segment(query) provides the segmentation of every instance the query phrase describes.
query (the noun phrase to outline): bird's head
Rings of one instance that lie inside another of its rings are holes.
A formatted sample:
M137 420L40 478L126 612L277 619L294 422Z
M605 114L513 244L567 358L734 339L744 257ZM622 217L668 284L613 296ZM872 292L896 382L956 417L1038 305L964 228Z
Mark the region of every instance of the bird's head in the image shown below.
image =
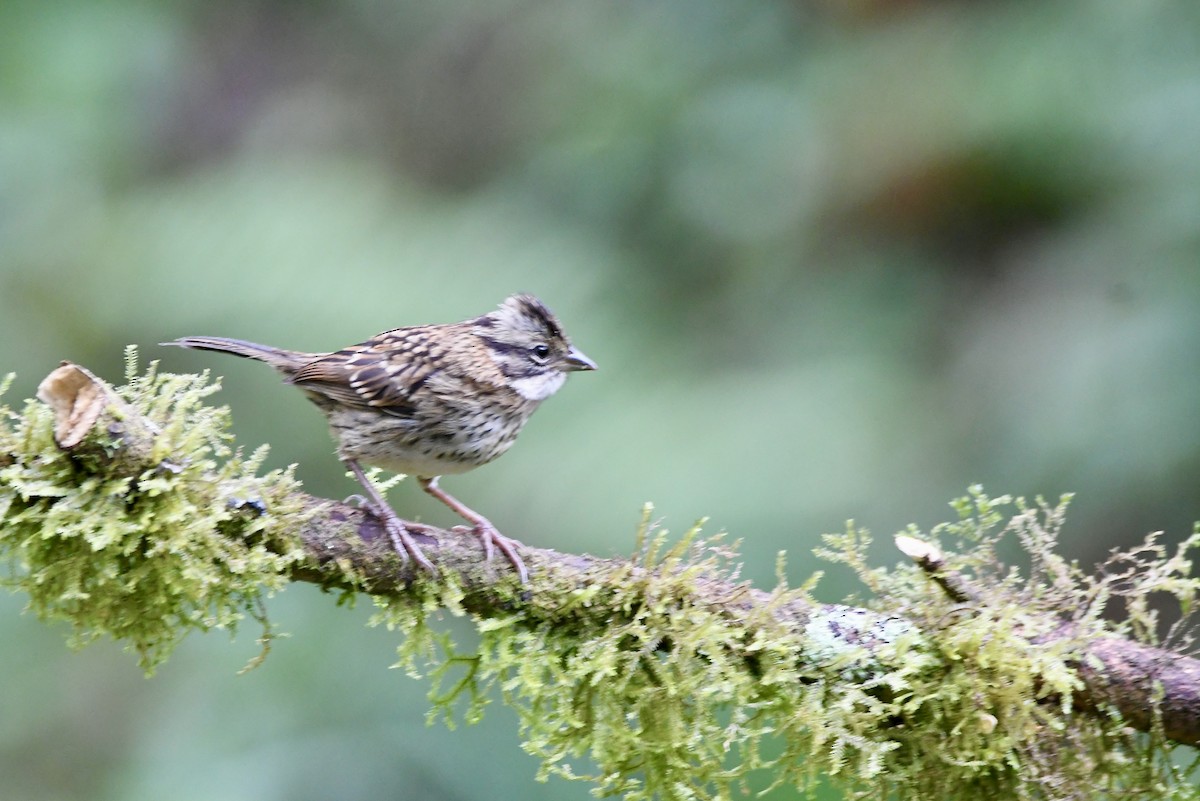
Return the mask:
M597 369L595 363L572 345L554 316L539 299L526 293L508 297L498 309L474 320L474 331L483 341L496 365L508 380L510 386L528 400L542 401L561 388L568 372Z

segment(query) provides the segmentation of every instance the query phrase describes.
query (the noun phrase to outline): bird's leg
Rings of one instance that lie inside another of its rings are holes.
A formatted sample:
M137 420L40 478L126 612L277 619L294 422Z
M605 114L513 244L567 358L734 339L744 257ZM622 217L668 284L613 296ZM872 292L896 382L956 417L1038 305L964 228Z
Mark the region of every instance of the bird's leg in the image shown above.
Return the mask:
M494 549L499 549L517 570L522 584L528 583L528 570L515 549L520 543L501 534L488 519L471 509L438 486L438 477L422 478L417 479L424 491L441 501L474 526L474 532L482 542L487 560L491 559Z
M383 522L396 552L406 560L409 556L422 568L435 575L438 571L421 550L402 522L363 471L355 460L346 459L343 462L354 475L365 490L372 510Z

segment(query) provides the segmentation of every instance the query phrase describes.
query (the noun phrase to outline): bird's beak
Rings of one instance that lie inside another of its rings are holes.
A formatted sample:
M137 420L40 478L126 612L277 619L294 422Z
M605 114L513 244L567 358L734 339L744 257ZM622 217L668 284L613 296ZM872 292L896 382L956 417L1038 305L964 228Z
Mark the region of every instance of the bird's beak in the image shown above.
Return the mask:
M566 356L565 362L567 371L591 371L597 369L597 365L589 358L580 351L573 347L571 347Z

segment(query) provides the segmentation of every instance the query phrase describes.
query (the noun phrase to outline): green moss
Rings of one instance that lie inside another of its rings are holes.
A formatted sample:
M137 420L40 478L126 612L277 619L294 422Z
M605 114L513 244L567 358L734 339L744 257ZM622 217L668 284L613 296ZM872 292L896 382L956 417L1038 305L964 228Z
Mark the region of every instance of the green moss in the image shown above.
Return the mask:
M478 675L498 684L507 702L518 710L526 738L525 749L542 759L542 779L553 774L592 781L598 795L621 795L627 798L701 798L728 794L746 774L771 764L758 747L770 727L769 707L801 685L794 658L798 641L772 619L769 609L746 605L743 618L729 614L730 607L704 590L727 571L728 551L717 542L699 542L693 529L679 544L667 549L665 532L650 538L628 570L587 577L555 594L570 612L568 625L547 622L530 626L514 617L483 630ZM780 593L778 603L803 600ZM590 613L595 606L608 611L600 615Z
M853 565L873 594L866 608L815 604L804 591L780 587L740 604L749 589L735 584L734 553L718 540L700 540L695 529L670 548L664 531L650 538L625 570L606 565L537 597L553 599L554 610L529 609L480 622L481 644L477 653L461 654L409 607L407 659L430 659L435 716L476 719L495 689L519 713L527 750L543 762L538 778L558 776L592 783L596 796L632 799L724 799L786 785L810 794L830 785L852 798L943 799L951 787L956 797L1010 799L1195 798L1194 770L1179 763L1179 752L1159 736L1135 733L1111 712L1081 714L1069 701L1080 683L1070 665L1090 637L1113 631L1100 621L1098 605L1116 589L1063 562L1052 552L1066 509L1004 498L992 500L976 490L955 505L961 516L924 536L943 545L954 568L982 587L978 602L956 604L920 570L907 564L889 570L867 565L870 536L854 526L828 540L823 557ZM1190 600L1197 588L1182 557L1154 552L1137 573L1156 577L1134 595L1171 587ZM1020 572L995 560L997 544L1011 536L1024 546L1030 565ZM1036 644L1064 615L1079 624L1077 637ZM799 607L809 610L805 626L790 626Z
M1192 749L1172 746L1159 735L1134 733L1114 710L1082 713L1070 701L1082 684L1072 667L1092 638L1116 634L1151 643L1157 619L1144 603L1152 593L1171 592L1185 612L1200 589L1183 554L1200 544L1195 534L1171 557L1151 538L1143 545L1112 560L1130 569L1088 573L1055 552L1070 498L1065 496L1055 505L1005 496L993 499L974 486L969 495L952 503L959 519L937 526L926 535L912 527L905 534L936 544L946 557L946 570L965 579L973 597L969 603L956 603L918 567L906 563L894 569L870 568L865 561L870 535L851 526L844 534L829 536L822 557L852 566L872 593L867 607L906 619L924 632L938 667L914 677L889 738L896 744L870 798L940 798L950 786L964 797L1028 799L1197 798L1195 766L1180 762ZM1115 626L1101 617L1107 605L1117 596L1126 599L1128 618ZM1020 566L1006 565L996 556L1003 540L1014 540L1025 557ZM1072 636L1041 637L1072 623Z
M1077 710L1071 701L1081 684L1073 668L1092 638L1116 634L1149 644L1180 645L1200 591L1188 556L1200 543L1198 532L1171 554L1153 537L1092 573L1062 558L1056 551L1068 504L988 496L974 488L953 504L958 517L925 533L912 528L903 533L935 546L963 589L952 597L927 572L907 562L888 569L870 564L870 534L852 525L826 540L819 557L854 569L867 595L852 606L817 604L808 593L812 585L761 592L739 583L736 549L693 528L675 544L644 515L635 559L545 573L534 592L478 617L479 647L463 653L435 623L439 614L467 615L466 593L451 578L412 584L401 597L377 598L375 621L403 634L399 666L432 680L430 720L474 722L497 693L518 712L527 750L541 760L540 778L558 776L591 782L596 795L631 799L725 799L776 787L840 789L848 798L890 799L994 798L998 799L1197 798L1195 752L1170 744L1159 730L1136 733L1112 710ZM160 429L144 468L126 476L129 460L109 459L123 443L103 433L74 456L54 445L50 410L31 401L20 414L0 406L0 552L11 566L5 584L28 594L34 613L71 624L73 645L106 635L129 643L150 671L189 630L234 627L248 616L262 620L261 599L285 585L289 564L302 557L283 531L301 516L289 473L257 474L263 451L246 458L230 448L227 410L204 405L215 388L204 376L137 375L133 366L119 396ZM1164 635L1151 597L1174 599L1183 621ZM1000 561L1003 541L1014 541L1022 557L1017 566ZM1104 615L1116 604L1124 613L1114 625Z
M104 635L124 642L137 653L142 667L150 673L189 630L233 629L248 616L262 622L264 648L272 635L262 610L262 598L286 585L286 569L301 553L279 545L289 541L278 525L296 512L286 500L296 484L288 471L256 475L266 454L263 448L248 457L231 449L227 409L207 406L204 400L219 388L204 376L158 374L153 363L145 375L137 375L131 353L128 380L116 393L160 429L144 469L132 476L108 473L104 459L75 457L59 449L53 438L53 413L43 404L30 400L19 415L0 407L0 451L10 458L0 469L0 554L11 566L3 584L28 596L30 609L42 619L66 621L71 626L70 645L78 647ZM94 431L86 441L109 450L121 447L118 441L100 442L108 434Z

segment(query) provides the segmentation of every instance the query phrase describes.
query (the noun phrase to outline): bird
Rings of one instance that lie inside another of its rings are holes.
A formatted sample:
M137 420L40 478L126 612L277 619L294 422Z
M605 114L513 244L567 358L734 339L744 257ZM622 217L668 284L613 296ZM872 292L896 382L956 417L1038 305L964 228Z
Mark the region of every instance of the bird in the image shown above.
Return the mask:
M463 473L488 463L508 450L537 406L561 388L570 372L596 370L597 364L573 346L553 313L533 294L513 294L488 314L455 323L401 327L378 334L361 343L332 352L316 353L289 350L226 337L190 336L159 344L231 354L266 363L281 374L285 382L299 388L326 415L341 460L365 490L369 508L382 520L397 553L435 575L436 569L364 471L363 464L416 477L422 489L470 523L490 562L495 549L502 552L525 584L529 574L515 547L520 543L501 534L489 520L439 487L440 476Z

